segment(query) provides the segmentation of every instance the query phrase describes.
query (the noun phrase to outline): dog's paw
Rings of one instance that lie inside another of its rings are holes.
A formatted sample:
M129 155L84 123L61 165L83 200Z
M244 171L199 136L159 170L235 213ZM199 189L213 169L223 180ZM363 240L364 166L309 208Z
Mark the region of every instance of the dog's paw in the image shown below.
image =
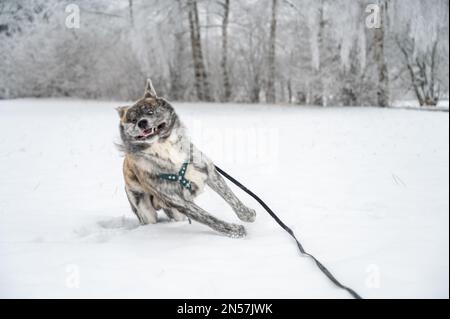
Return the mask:
M256 218L256 211L252 209L245 206L240 206L236 211L236 213L239 219L245 222L254 222Z
M228 237L235 238L242 238L246 236L246 231L244 226L236 224L231 224L226 228L228 228L226 232L225 233Z

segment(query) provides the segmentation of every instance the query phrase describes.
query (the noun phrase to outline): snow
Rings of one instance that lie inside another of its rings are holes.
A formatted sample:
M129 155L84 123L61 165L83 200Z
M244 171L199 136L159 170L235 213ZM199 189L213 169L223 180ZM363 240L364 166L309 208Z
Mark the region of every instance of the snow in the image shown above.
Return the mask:
M420 106L420 105L417 100L402 100L394 101L392 107L397 108L410 109L428 111L442 111L449 112L449 100L441 99L436 106Z
M0 100L0 164L2 181L0 185L0 298L136 297L141 298L348 298L349 294L334 287L309 259L300 257L294 242L261 208L241 191L235 190L248 205L257 209L258 216L255 224L246 224L248 235L245 239L232 239L218 235L203 225L162 221L157 225L139 226L127 203L121 172L122 157L113 144L118 138L118 119L114 108L122 103L50 99ZM192 133L194 142L221 166L262 197L296 233L306 248L324 262L340 280L367 298L449 298L449 113L373 108L314 108L304 107L175 103L178 112ZM197 202L223 220L239 222L228 206L216 195L207 190Z

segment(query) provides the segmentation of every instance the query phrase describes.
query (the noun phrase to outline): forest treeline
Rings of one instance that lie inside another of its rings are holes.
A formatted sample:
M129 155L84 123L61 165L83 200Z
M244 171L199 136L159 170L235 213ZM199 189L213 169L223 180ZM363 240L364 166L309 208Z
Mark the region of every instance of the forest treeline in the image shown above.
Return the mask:
M196 101L289 103L306 105L373 105L386 106L399 99L415 99L422 105L436 105L440 98L448 97L448 56L449 52L448 29L448 0L144 0L0 0L0 98L69 96L83 98L133 100L141 94L144 80L150 76L158 90L170 99L180 101Z

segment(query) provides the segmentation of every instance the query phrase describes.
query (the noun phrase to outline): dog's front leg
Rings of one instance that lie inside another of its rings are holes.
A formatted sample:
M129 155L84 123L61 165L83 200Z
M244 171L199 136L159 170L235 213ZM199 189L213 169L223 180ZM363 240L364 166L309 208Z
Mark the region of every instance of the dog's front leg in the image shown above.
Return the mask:
M256 217L256 213L254 209L249 208L243 204L231 190L228 186L225 181L215 168L214 168L209 171L207 182L208 186L220 195L232 208L240 220L247 222L254 222Z
M127 187L125 189L128 200L133 211L142 225L151 224L155 224L157 221L157 214L155 210L150 201L149 195L145 193L132 190Z
M245 237L246 233L245 228L241 225L229 223L223 221L213 216L191 201L186 200L181 197L167 196L169 195L160 194L163 200L167 205L188 217L188 218L203 224L224 235L234 238L240 238Z
M213 216L198 206L192 201L183 196L183 191L179 185L173 185L168 182L167 187L162 187L160 183L157 190L155 186L156 183L152 183L151 181L159 178L148 173L140 178L143 187L146 188L148 193L158 194L158 197L167 209L168 208L175 209L189 218L193 220L206 225L218 232L233 238L243 238L246 234L245 228L241 225L224 222Z

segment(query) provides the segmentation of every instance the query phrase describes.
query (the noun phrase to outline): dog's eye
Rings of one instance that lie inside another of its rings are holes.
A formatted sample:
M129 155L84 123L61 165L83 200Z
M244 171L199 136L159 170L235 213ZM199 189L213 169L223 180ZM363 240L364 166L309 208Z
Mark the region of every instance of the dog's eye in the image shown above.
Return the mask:
M137 118L133 115L129 117L129 122L130 122L134 124L138 123L137 122Z
M133 111L128 114L127 115L128 121L134 124L137 123L137 116L136 112Z
M149 106L145 106L143 110L144 110L145 113L149 115L153 115L154 113L153 108Z

